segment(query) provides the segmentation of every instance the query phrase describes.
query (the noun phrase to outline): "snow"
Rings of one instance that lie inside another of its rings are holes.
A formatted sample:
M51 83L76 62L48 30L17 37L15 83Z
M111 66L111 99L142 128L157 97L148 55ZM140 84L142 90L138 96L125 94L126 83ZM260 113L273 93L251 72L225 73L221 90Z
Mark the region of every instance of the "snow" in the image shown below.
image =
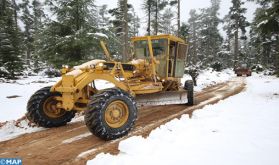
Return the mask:
M86 156L91 154L93 152L97 150L94 148L89 150L88 150L79 154L77 157L79 158L86 157Z
M92 133L90 132L85 133L80 135L78 135L69 139L67 139L61 142L64 144L71 143L79 140L83 138L85 138L92 135Z
M207 70L202 70L199 75L197 79L197 86L194 87L194 91L197 92L198 92L207 87L210 86L227 81L233 77L235 76L235 74L232 69L226 69L221 72L214 71L211 69L205 69ZM191 77L188 75L184 75L184 76L181 80L181 82L183 85L186 80L191 80Z
M49 78L38 76L32 76L34 77L23 78L25 79L14 81L16 82L4 83L0 83L0 93L1 91L0 100L0 105L1 109L0 118L0 122L8 121L11 120L15 120L21 117L25 114L26 110L25 110L27 103L28 100L31 96L34 93L39 89L43 87L52 85L61 78ZM11 98L6 98L9 96L17 96L19 97Z
M9 73L9 72L6 68L1 66L0 69L1 72Z
M137 65L145 62L144 61L143 59L136 59L138 60L133 59L130 63L134 65Z
M98 37L102 37L108 39L108 36L106 34L102 33L86 33L89 35L93 35Z
M78 69L76 69L74 70L65 74L68 76L71 75L75 77L81 74L82 74L82 70Z
M257 74L253 74L253 76L246 79L247 83L247 89L243 92L237 95L233 96L214 105L209 105L200 110L194 112L193 116L190 120L188 115L184 115L179 119L175 119L163 125L151 132L147 138L136 136L121 141L118 148L120 152L118 155L114 155L102 153L96 156L96 158L87 162L88 165L92 165L109 164L113 165L124 164L155 164L202 165L204 164L225 165L245 165L249 164L258 165L266 164L273 165L277 165L279 162L278 151L279 153L279 112L278 108L279 104L279 79L274 77L268 77Z
M97 63L105 62L105 60L94 59L96 60L92 60L82 64L78 66L76 66L73 68L77 70L80 69L86 69L90 68L95 67L95 65L99 64Z
M257 28L259 28L259 27L268 23L268 20L265 20L263 21L258 24L257 23Z
M27 120L24 120L19 123L18 123L15 121L10 121L6 123L3 127L0 127L0 141L4 141L10 139L15 138L20 135L28 133L36 132L38 131L45 130L45 128L39 127L30 127L28 124Z

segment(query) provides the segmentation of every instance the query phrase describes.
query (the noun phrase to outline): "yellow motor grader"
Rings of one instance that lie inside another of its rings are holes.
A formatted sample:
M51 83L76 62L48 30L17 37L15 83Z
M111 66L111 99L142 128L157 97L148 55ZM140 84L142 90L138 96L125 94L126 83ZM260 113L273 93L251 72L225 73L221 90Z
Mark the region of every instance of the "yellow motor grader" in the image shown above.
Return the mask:
M133 60L125 63L118 62L113 60L105 44L100 42L107 60L93 60L72 68L63 67L61 70L62 75L62 79L53 86L42 88L32 95L28 102L26 115L29 120L42 127L55 127L64 125L72 119L77 111L85 111L85 123L89 130L95 135L106 140L112 140L126 135L133 126L137 117L138 106L153 105L178 104L184 104L193 105L193 83L187 80L182 87L180 81L184 74L185 61L188 47L184 40L171 35L158 35L152 36L134 37L131 39L133 47ZM116 87L100 90L96 88L96 80L104 80L113 84Z

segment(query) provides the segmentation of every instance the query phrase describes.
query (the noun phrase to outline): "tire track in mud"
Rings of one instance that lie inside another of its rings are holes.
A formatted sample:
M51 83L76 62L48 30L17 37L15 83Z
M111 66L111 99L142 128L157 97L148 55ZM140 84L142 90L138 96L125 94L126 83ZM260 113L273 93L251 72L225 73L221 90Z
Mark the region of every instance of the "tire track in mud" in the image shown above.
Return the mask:
M242 91L245 87L244 78L240 77L236 77L226 83L219 84L205 89L201 92L195 94L195 106L177 105L171 105L147 107L140 108L137 122L134 128L129 134L129 135L119 139L111 141L104 141L92 135L86 135L89 132L83 122L72 123L62 127L49 129L41 131L23 135L11 140L0 142L0 157L21 157L23 160L23 164L86 164L86 160L94 158L98 154L102 152L114 154L118 154L118 145L120 141L135 135L148 136L152 130L169 121L175 118L179 118L184 114L188 114L191 116L193 111L201 108L206 105L215 103L228 97L236 94ZM68 140L72 142L68 143L62 143Z

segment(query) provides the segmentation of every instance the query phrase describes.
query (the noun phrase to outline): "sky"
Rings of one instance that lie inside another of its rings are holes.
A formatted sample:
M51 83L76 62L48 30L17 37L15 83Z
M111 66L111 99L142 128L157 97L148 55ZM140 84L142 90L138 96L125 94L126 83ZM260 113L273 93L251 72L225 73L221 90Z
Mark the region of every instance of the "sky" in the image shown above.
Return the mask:
M189 13L191 9L196 9L208 7L210 6L210 0L181 0L181 18L183 22L187 22L187 21L189 18ZM141 28L142 28L146 25L144 25L145 15L142 9L142 6L143 0L128 0L128 3L132 4L134 7L136 12L141 19ZM257 7L253 2L245 2L245 6L247 9L247 11L246 16L248 21L252 21L254 12ZM221 0L220 11L220 18L222 18L228 13L229 9L231 6L231 0ZM96 0L97 5L100 5L107 4L109 9L117 6L117 1L119 0ZM141 31L142 34L142 29Z

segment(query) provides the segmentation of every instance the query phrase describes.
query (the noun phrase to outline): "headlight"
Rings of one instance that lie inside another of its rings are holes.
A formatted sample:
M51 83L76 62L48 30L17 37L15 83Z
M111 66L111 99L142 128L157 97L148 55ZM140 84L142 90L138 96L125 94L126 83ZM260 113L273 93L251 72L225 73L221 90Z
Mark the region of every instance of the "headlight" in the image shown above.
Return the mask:
M97 67L98 66L99 67L103 67L104 65L104 63L98 63Z
M70 67L67 65L62 65L62 68L64 68L68 69Z

